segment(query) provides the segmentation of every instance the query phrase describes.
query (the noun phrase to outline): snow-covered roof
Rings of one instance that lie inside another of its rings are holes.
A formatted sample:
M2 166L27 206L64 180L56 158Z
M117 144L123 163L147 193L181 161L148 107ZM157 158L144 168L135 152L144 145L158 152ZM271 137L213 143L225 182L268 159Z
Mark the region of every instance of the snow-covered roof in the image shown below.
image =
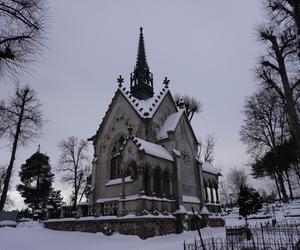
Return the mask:
M183 202L188 203L196 203L200 204L200 202L199 198L195 196L191 196L183 195L182 198Z
M157 139L163 139L168 138L168 132L175 131L176 128L184 111L183 109L182 109L177 112L173 113L167 117L166 121L165 122L161 128L157 136Z
M200 214L201 215L208 215L209 213L209 211L205 206L201 209Z
M118 178L116 179L112 179L108 181L105 185L105 186L109 186L118 185L122 183L122 178ZM128 183L133 182L132 178L130 177L132 176L129 176L125 177L125 183Z
M139 150L143 150L146 153L150 155L165 159L171 161L173 161L173 157L171 155L163 146L153 143L149 142L137 137L133 137L132 140L137 146Z
M220 175L220 174L219 170L210 163L208 162L204 162L202 165L202 170L205 172L215 175Z
M117 96L117 93L121 93L125 98L128 102L134 109L141 118L152 118L158 108L162 102L163 100L169 92L168 86L166 85L164 86L160 92L152 97L145 100L140 100L136 98L134 98L128 89L123 85L119 85L117 91L116 91L111 103L102 120L96 133L97 134L102 130L103 126L105 123L106 118L108 117L109 111L112 107L112 103L113 103ZM95 135L87 139L90 141L94 140L94 139L96 135Z
M126 89L126 87L121 85L120 87L119 85L119 89L131 105L137 112L142 118L152 118L152 117L155 113L157 109L166 95L169 91L167 86L163 87L159 94L145 100L140 100L133 97L129 90Z

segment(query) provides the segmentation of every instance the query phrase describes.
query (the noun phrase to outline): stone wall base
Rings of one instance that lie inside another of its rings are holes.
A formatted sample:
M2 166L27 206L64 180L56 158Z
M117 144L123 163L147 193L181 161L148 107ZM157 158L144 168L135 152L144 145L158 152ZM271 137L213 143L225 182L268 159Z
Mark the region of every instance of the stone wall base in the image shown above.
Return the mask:
M111 219L105 219L105 216L100 219L86 219L82 218L78 219L67 219L49 220L44 222L44 226L49 229L65 231L97 232L104 232L108 228L113 230L113 232L117 232L121 234L130 235L137 235L143 239L156 236L170 234L176 232L176 218L164 218L160 217L154 218L126 218L118 217Z

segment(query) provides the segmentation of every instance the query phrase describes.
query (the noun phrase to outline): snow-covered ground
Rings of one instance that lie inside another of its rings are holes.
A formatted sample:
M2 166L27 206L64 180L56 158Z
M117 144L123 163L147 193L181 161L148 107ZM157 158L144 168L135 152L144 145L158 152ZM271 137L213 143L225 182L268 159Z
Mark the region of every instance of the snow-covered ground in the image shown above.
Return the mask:
M71 232L56 231L43 228L41 224L30 222L28 223L19 224L16 228L3 227L5 228L0 228L0 250L66 250L70 249L75 250L97 250L101 249L116 250L123 250L127 249L134 250L178 250L183 250L183 241L193 241L198 235L196 231L182 233L178 235L174 234L170 235L151 238L143 240L136 236L128 236L117 234L110 236L106 236L101 233L93 233ZM201 230L204 238L219 237L225 237L225 228L207 228Z
M183 241L193 242L195 238L199 239L197 231L185 232L179 235L175 234L151 238L143 240L136 236L129 236L121 235L116 233L111 236L106 236L101 233L92 233L72 232L56 231L43 228L42 224L35 222L25 222L18 224L17 228L6 227L0 228L0 250L61 250L66 250L70 249L75 250L97 250L101 249L116 250L122 249L139 250L143 249L148 250L179 250L183 249ZM258 213L250 217L249 222L250 226L259 227L261 223L265 224L267 223L271 224L273 219L276 219L277 223L290 224L295 224L300 225L300 200L285 204L277 204L266 206ZM245 221L239 218L238 212L238 208L234 208L229 215L225 216L226 226L231 227L236 227L243 226ZM225 228L206 228L201 230L203 239L214 238L225 238Z

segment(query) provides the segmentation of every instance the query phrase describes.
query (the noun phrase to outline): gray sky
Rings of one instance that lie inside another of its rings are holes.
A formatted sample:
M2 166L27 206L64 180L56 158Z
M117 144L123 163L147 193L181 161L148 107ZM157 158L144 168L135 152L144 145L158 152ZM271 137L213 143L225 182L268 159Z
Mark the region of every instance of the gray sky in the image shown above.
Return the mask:
M104 115L117 87L116 79L120 73L125 79L125 84L129 84L129 75L135 63L138 41L139 27L143 26L148 63L154 76L154 86L157 91L161 88L163 79L166 75L171 80L170 89L173 94L180 93L194 96L202 101L204 112L194 117L192 124L197 136L203 137L207 134L212 134L217 138L215 163L225 172L232 166L240 166L247 162L246 147L239 141L239 131L243 118L242 111L244 98L252 92L256 84L251 70L262 47L256 40L254 28L261 20L262 12L260 0L235 0L219 1L189 0L185 1L179 0L148 1L142 0L97 0L60 0L50 2L52 11L48 34L48 49L43 50L43 57L40 62L34 65L30 75L26 74L20 81L21 84L28 84L37 91L39 99L44 104L43 108L48 121L40 138L25 148L20 148L17 156L14 181L18 182L17 173L21 164L36 151L37 145L41 143L41 151L47 153L51 159L52 167L56 165L59 153L57 146L58 141L72 135L82 138L87 138L93 135ZM6 80L0 84L0 96L3 97L13 92L14 85ZM3 142L0 146L0 163L8 163L9 151ZM17 206L21 205L16 193L12 196L17 199Z

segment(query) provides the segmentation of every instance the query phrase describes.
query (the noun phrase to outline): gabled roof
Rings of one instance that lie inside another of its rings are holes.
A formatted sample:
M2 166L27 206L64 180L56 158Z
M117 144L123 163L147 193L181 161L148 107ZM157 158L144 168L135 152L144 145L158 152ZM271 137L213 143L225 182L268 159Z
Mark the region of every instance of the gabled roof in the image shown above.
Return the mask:
M123 145L120 149L120 153L125 147L125 146L130 139L137 147L139 151L143 151L147 154L170 161L172 161L174 160L170 153L162 146L151 142L146 141L142 139L131 135L127 137Z
M121 84L120 83L117 90L115 93L114 97L113 97L108 109L105 114L105 115L102 120L96 133L96 135L102 130L106 120L112 108L117 96L118 96L118 93L122 94L124 97L133 108L134 110L139 116L140 117L144 119L148 118L152 118L155 113L162 102L168 93L170 93L167 85L164 86L160 92L156 95L152 97L145 100L141 100L134 98L130 92L126 87ZM89 140L94 140L95 136L95 135L88 139Z
M169 91L167 86L163 87L159 94L145 100L140 100L133 97L129 90L125 89L127 88L121 85L122 86L119 86L119 89L123 95L140 116L140 117L145 118L152 118L162 101L165 97Z
M206 172L210 174L217 175L221 175L221 174L217 168L210 163L208 162L204 162L202 165L202 171L205 172Z
M161 128L157 136L158 141L159 140L168 138L168 132L173 132L175 131L177 126L184 111L183 109L182 109L177 112L173 113L167 117L166 121L165 122Z

